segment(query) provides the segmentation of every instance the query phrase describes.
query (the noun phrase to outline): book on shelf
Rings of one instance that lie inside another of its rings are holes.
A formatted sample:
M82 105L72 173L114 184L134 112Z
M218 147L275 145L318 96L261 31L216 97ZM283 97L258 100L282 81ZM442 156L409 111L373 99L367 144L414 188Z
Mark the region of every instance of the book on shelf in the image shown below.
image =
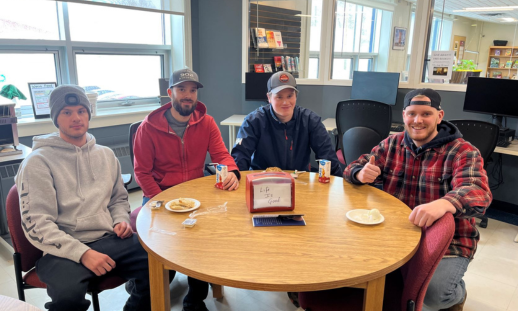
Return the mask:
M516 60L512 66L512 68L516 69L517 67L518 69L518 60Z
M266 35L266 32L264 28L255 28L255 34L257 42L257 47L260 48L269 48Z
M274 35L274 31L268 30L266 30L266 34L268 46L268 48L277 48Z
M276 48L281 49L285 48L284 47L282 37L282 35L280 31L274 31L274 39L276 44Z
M272 65L270 64L263 64L263 68L265 73L271 73L272 71Z
M510 49L506 49L505 52L505 56L511 56L512 52L512 50Z
M494 49L494 55L499 56L501 52L500 49L496 49L495 51Z
M499 66L499 59L497 58L493 58L493 56L490 60L490 68L498 68Z
M506 61L505 68L511 68L511 67L513 63L512 61Z
M281 56L274 56L275 72L282 71L282 61Z
M500 69L504 69L506 65L504 62L502 62L499 67Z
M499 71L496 71L492 72L492 78L502 78L502 73Z
M254 69L256 73L262 73L266 72L264 70L263 64L254 64Z
M515 50L514 51L514 56L518 56L518 49L517 49Z

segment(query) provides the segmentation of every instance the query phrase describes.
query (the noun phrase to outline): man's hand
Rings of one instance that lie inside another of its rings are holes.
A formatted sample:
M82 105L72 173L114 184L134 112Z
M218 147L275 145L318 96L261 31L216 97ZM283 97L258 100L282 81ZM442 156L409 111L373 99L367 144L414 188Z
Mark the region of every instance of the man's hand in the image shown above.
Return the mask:
M411 213L409 217L410 222L417 226L422 227L430 227L435 221L443 216L447 212L456 213L456 208L448 201L443 199L439 199L429 203L420 205L415 207Z
M117 235L119 237L122 239L128 238L128 237L132 236L133 232L131 227L128 223L124 222L119 222L121 223L117 223L114 227L114 231Z
M367 183L371 183L375 181L377 177L381 174L381 171L379 167L375 165L375 156L371 156L369 161L356 175L356 179L362 183L366 184Z
M80 261L83 265L94 273L98 276L103 275L112 270L116 265L114 261L108 256L91 249L89 249L81 257Z
M237 177L234 172L229 172L226 178L223 182L223 189L226 190L232 191L233 190L237 190L239 187L239 181Z

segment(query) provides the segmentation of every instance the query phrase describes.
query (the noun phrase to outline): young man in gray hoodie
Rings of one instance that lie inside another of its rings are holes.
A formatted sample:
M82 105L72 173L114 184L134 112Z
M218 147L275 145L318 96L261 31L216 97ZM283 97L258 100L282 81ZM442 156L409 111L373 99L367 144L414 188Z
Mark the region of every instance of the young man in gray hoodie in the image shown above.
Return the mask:
M65 85L56 88L49 96L50 115L59 132L33 138L33 151L23 162L16 177L22 217L22 225L26 236L33 245L44 252L44 256L36 263L37 276L47 285L47 291L52 300L47 306L52 310L87 310L90 303L85 297L89 282L110 272L132 281L130 296L123 310L150 310L150 297L147 254L133 233L130 225L128 195L122 182L120 165L111 149L96 144L94 137L87 132L91 115L89 102L83 89L72 85Z

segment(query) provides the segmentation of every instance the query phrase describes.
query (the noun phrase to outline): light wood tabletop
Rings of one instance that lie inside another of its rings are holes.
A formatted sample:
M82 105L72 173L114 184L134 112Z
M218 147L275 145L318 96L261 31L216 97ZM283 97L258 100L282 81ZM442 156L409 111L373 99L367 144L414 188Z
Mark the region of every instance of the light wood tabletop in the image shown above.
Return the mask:
M19 311L40 311L42 310L38 308L27 303L14 298L9 297L1 295L0 296L0 310Z
M180 197L198 199L201 203L199 213L227 202L227 212L201 215L197 217L197 224L192 228L183 228L182 223L191 214L171 212L162 207L152 211L146 203L136 220L140 241L149 254L151 291L153 310L170 310L168 276L166 269L175 270L195 278L216 284L254 290L275 291L310 291L346 287L365 288L364 310L381 310L383 298L385 275L401 266L411 258L417 249L422 231L408 221L411 209L394 197L373 187L352 185L338 177L332 177L329 184L319 183L317 173L303 173L295 182L296 191L295 210L291 213L304 214L307 225L295 227L252 227L252 214L248 211L245 200L245 184L247 172L241 172L242 176L240 188L232 192L215 189L215 176L204 177L186 182L164 191L153 199L167 202ZM350 209L368 209L377 208L386 219L382 224L372 226L359 224L347 219L346 214Z

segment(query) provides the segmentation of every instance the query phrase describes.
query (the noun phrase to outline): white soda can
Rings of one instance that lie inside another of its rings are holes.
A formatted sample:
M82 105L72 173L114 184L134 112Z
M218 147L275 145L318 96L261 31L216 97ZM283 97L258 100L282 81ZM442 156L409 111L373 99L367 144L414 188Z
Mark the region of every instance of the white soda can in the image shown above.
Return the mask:
M331 161L322 159L323 160L318 160L319 162L319 182L324 183L329 183L330 181L330 175L331 165Z

